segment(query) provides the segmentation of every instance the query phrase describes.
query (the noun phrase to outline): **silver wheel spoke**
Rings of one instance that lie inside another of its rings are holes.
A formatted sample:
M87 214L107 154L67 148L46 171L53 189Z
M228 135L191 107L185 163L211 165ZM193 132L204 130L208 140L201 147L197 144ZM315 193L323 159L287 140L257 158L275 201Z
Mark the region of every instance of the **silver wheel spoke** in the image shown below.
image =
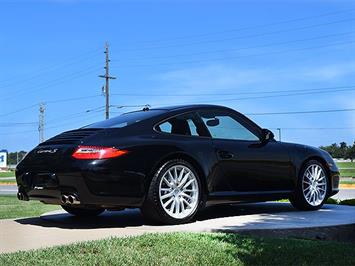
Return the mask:
M182 180L184 172L184 168L182 168L178 177L177 180L179 182Z
M178 187L180 188L185 184L188 179L190 175L190 172L189 172L186 174L185 175L181 181L180 182L179 186Z
M173 198L171 198L166 202L165 202L163 206L166 208L173 200Z
M181 196L189 199L192 199L192 197L183 192L182 191Z
M170 208L170 212L174 212L175 207L176 203L176 202L172 197L172 201L173 200L171 205Z
M182 199L183 203L184 201L191 209L191 204L186 200L183 198Z
M176 212L174 213L178 214L180 211L180 200L176 198L175 200L176 202Z
M174 179L175 181L178 176L177 172L177 168L175 166L174 169Z
M183 200L180 198L179 200L181 205L181 209L183 213L185 210L185 208Z
M164 195L161 196L161 198L162 200L173 196L174 194L175 193L171 192L169 193L168 193Z
M190 184L193 184L191 183L195 181L192 179L188 181L183 187L183 188L187 188Z
M161 205L166 213L172 217L178 219L183 219L187 217L193 213L196 209L198 205L199 195L199 185L196 177L192 171L187 166L183 165L175 165L171 167L164 173L159 185L159 197Z
M170 180L169 182L171 183L174 182L174 178L172 174L171 175L171 171L168 171L168 173Z
M171 183L164 177L163 176L163 180L167 186L171 187Z
M327 186L326 177L325 173L323 169L320 165L316 164L311 164L313 165L308 166L304 173L302 182L303 186L303 194L305 199L308 203L309 204L313 206L319 206L324 200L326 196Z

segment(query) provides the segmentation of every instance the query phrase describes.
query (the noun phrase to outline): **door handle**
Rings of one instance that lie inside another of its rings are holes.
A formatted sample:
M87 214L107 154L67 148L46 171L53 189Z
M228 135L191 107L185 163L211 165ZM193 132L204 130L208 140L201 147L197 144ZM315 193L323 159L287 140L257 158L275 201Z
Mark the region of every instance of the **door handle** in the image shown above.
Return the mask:
M222 150L218 151L218 154L220 158L225 159L230 159L234 157L234 154L233 153L228 151L227 151Z

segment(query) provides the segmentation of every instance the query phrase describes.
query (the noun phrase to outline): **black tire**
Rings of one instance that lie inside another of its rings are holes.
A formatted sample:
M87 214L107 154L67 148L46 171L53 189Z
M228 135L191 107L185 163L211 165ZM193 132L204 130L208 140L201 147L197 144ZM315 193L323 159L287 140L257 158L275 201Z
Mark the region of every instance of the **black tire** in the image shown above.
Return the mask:
M149 220L165 224L181 224L186 223L192 220L202 205L202 199L203 199L201 182L196 170L190 163L184 160L180 159L174 159L165 163L157 170L152 179L149 187L145 202L141 208L141 211L145 218ZM171 216L165 211L160 201L159 194L159 187L161 180L168 169L176 165L181 165L187 167L193 173L197 180L198 186L198 193L197 206L191 214L184 218L180 218L178 219Z
M69 213L76 216L81 217L91 217L100 215L103 211L104 213L104 209L98 208L77 207L75 207L67 205L62 205L62 208Z
M306 211L319 210L327 199L329 195L329 176L323 165L318 161L316 160L311 160L306 163L303 166L300 172L297 182L297 184L295 192L291 195L289 199L294 208L301 210ZM324 199L320 203L315 206L310 204L306 199L303 187L303 183L304 175L306 171L311 165L316 165L320 167L323 171L325 176L326 188L325 195Z

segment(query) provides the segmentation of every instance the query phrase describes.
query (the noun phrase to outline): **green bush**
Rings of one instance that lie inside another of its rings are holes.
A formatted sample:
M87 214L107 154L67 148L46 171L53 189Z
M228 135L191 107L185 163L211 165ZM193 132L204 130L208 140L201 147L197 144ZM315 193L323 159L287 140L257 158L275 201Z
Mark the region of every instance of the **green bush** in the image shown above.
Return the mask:
M348 199L340 201L340 203L338 204L345 205L355 206L355 199Z

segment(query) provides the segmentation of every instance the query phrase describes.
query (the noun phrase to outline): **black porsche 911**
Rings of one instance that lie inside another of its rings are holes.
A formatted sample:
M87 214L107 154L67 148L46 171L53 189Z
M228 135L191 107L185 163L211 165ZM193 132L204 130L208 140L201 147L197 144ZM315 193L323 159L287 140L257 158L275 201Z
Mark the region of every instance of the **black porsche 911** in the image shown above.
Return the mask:
M148 218L171 224L189 222L205 205L263 201L289 198L294 207L301 210L315 210L320 208L328 197L338 192L339 178L339 171L331 156L323 150L303 145L275 141L272 131L261 128L245 116L229 108L211 105L188 105L130 112L111 119L89 125L79 129L62 133L40 144L27 155L17 166L16 173L18 188L18 199L23 200L39 200L44 203L61 205L70 214L81 216L97 215L106 210L116 210L139 207Z

